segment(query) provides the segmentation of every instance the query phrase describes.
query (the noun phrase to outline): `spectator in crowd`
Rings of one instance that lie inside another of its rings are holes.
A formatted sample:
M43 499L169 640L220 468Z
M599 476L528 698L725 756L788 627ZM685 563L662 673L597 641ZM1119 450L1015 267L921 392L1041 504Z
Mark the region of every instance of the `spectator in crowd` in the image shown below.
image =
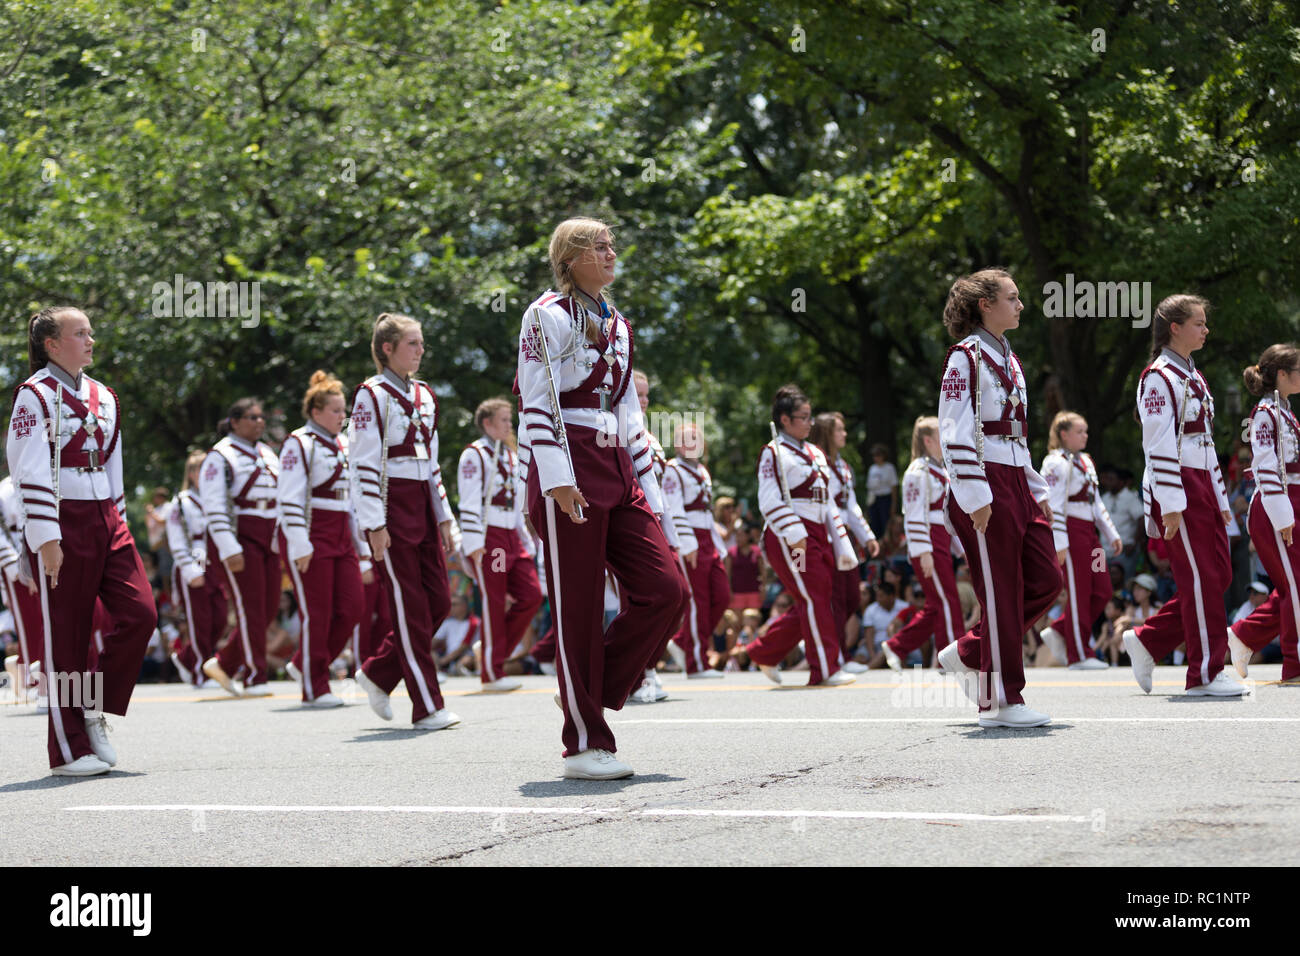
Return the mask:
M1109 600L1103 613L1103 621L1096 644L1096 653L1101 659L1105 660L1113 667L1118 666L1125 653L1122 640L1123 629L1117 626L1125 614L1126 603L1123 597L1116 595Z
M1123 550L1120 556L1107 558L1108 564L1120 566L1123 570L1122 580L1128 580L1135 574L1143 550L1142 543L1145 538L1144 511L1141 497L1131 486L1133 476L1131 471L1108 464L1102 466L1098 474L1102 489L1101 498L1123 543Z
M1130 585L1131 599L1127 603L1122 617L1117 620L1115 626L1120 634L1130 628L1134 628L1145 621L1158 610L1163 602L1158 601L1158 581L1151 573L1143 573L1135 577Z
M918 582L906 588L903 593L907 595L907 602L887 628L887 637L892 637L905 627L914 618L923 611L925 603L925 591ZM904 666L931 666L934 659L933 639L929 639L920 647L910 652L903 662Z
M763 602L761 575L761 547L758 543L762 528L754 522L743 522L736 534L736 541L728 548L729 578L731 597L729 608L738 611L761 608Z
M880 558L884 560L885 566L906 569L910 569L910 562L904 530L903 518L901 514L896 514L889 517L885 524L885 530L881 541Z
M289 679L283 668L294 655L297 649L301 625L297 604L292 592L285 590L280 593L278 616L268 627L266 641L266 657L268 673L282 672L280 679Z
M891 517L899 512L898 495L898 476L894 464L888 461L888 450L886 446L878 443L872 446L871 451L873 463L868 470L867 485L868 520L873 532L878 538L882 537Z
M741 670L751 670L751 662L745 651L746 646L764 635L775 620L792 609L794 605L793 600L788 592L781 590L775 596L771 604L769 616L761 624L757 624L749 611L744 612L743 620L747 622L745 627L729 654ZM799 659L797 646L786 660L787 667Z
M1270 592L1269 586L1259 581L1254 581L1249 586L1247 599L1235 609L1230 618L1230 623L1235 623L1247 616L1266 601Z
M737 516L737 507L733 498L726 496L717 496L714 501L714 517L715 531L722 540L723 546L718 549L719 554L726 560L730 550L737 542L738 521Z
M470 613L469 601L464 594L457 593L452 596L449 613L434 635L433 652L439 671L456 676L479 673L474 645L479 633L480 618Z
M883 653L879 649L879 645L890 636L889 625L907 605L899 599L896 586L888 581L881 581L875 588L875 601L864 610L862 618L863 625L857 644L849 649L854 661L873 669L887 666Z
M154 558L163 580L170 580L172 563L166 532L166 521L172 507L171 494L167 488L160 486L153 490L150 501L145 507L145 519L148 547Z
M1167 602L1174 594L1176 587L1173 577L1169 546L1162 536L1148 538L1147 558L1155 577L1155 598L1158 605Z
M978 598L971 582L969 567L964 560L957 565L955 572L958 593L960 601L964 632L971 630L979 621L982 611Z

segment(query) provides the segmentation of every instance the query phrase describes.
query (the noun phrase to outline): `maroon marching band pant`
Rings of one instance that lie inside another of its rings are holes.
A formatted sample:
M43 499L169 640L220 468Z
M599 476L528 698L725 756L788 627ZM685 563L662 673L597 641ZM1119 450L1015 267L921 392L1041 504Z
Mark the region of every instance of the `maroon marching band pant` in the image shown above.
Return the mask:
M1067 517L1068 555L1064 571L1066 598L1061 615L1049 625L1064 638L1068 664L1073 664L1093 655L1091 649L1092 626L1104 610L1112 594L1110 577L1095 525L1090 520L1074 517Z
M59 506L63 561L56 588L51 589L38 555L32 562L37 566L42 608L47 624L43 629L42 671L49 697L48 750L51 768L94 753L85 729L84 711L92 709L124 716L158 617L151 589L132 536L112 501L63 500ZM87 668L96 600L102 601L113 623L94 668ZM88 675L90 670L97 670L93 682Z
M19 647L18 659L29 686L35 679L30 670L30 664L41 660L44 628L39 587L32 591L15 579L11 581L7 575L0 574L3 579L5 603L14 616L14 625ZM26 564L28 555L25 548L19 560L25 564L27 571L33 582L37 580L30 564Z
M1188 662L1186 688L1210 683L1222 669L1227 647L1227 621L1223 598L1231 584L1231 560L1225 527L1213 485L1214 477L1207 470L1182 467L1181 473L1186 499L1179 530L1169 544L1170 559L1177 590L1173 597L1136 629L1136 635L1157 662L1185 643ZM1151 514L1156 527L1163 529L1162 513L1158 503L1152 499Z
M772 621L764 634L745 647L747 655L756 663L766 666L778 665L801 639L804 643L809 669L809 685L819 684L840 669L842 658L831 599L835 566L826 530L822 523L803 518L807 542L802 569L798 568L788 544L768 527L763 534L764 553L785 589L793 599L793 607Z
M486 533L484 553L473 568L482 601L482 656L481 683L490 683L504 676L504 664L518 644L543 600L535 567L515 529L488 525ZM514 602L507 611L506 596L514 597Z
M584 524L575 523L559 508L553 497L542 495L536 466L529 469L527 495L530 519L542 538L549 600L556 627L557 675L564 714L563 742L565 757L593 748L614 752L617 746L602 709L620 710L673 635L687 599L660 521L651 512L635 476L628 452L589 428L567 424L567 440L579 489L587 502ZM613 574L623 597L623 608L607 629L602 627L606 566Z
M1024 468L986 460L984 470L992 495L992 512L984 535L976 532L971 518L949 494L948 515L964 550L982 612L978 625L958 639L958 653L963 665L980 670L978 699L981 711L1024 703L1023 637L1027 629L1049 608L1062 587L1062 573L1056 557L1052 527L1029 490Z
M1267 574L1275 586L1266 601L1232 626L1233 633L1251 650L1260 650L1278 636L1283 656L1282 681L1300 677L1300 661L1297 648L1298 639L1297 622L1300 618L1300 591L1296 588L1300 577L1300 534L1293 533L1293 544L1287 547L1273 526L1260 500L1258 488L1252 498L1248 517L1250 537ZM1288 485L1288 494L1296 512L1300 514L1300 485Z
M715 546L711 529L693 529L698 543L695 567L691 567L682 560L680 569L687 577L689 585L689 598L682 624L672 640L686 652L686 674L692 674L710 669L707 652L712 649L712 637L730 600L730 590L725 568Z
M288 541L283 532L279 535L280 551L297 600L301 624L299 646L291 661L303 676L302 699L308 702L329 692L329 667L354 635L361 619L364 603L363 587L351 529L349 512L316 509L311 514L310 542L313 550L306 572L298 571L296 564L288 559Z
M176 650L178 660L191 672L194 685L201 685L206 679L201 669L203 662L214 655L227 623L228 604L218 583L219 573L209 564L205 569L203 586L195 588L184 585L179 566L173 566L172 581L173 603L184 610L187 626L187 634Z
M445 708L432 649L433 637L450 610L450 589L438 523L433 510L431 487L427 481L392 478L388 479L386 527L390 537L390 547L376 567L383 570L392 626L373 656L362 665L367 677L388 694L402 681L412 702L412 723Z
M363 574L363 605L361 619L353 634L353 650L354 668L359 669L364 661L374 656L383 642L393 632L384 572L378 565L372 563L370 583L365 583Z
M278 611L281 589L280 558L272 551L275 529L275 519L240 514L237 520L237 538L244 560L243 570L237 573L231 571L221 559L210 534L208 568L220 568L220 583L227 600L235 610L235 626L226 642L217 653L218 666L232 678L241 677L246 686L267 683L266 647L267 630Z
M834 571L831 597L836 625L836 632L842 649L847 650L849 638L846 633L848 621L860 610L862 580L858 568Z
M959 594L957 590L951 553L951 536L943 524L930 523L930 534L934 573L934 577L927 577L923 572L919 558L912 558L911 563L917 580L923 589L926 600L922 610L886 642L895 653L904 657L933 637L935 654L960 637L963 632L963 619Z

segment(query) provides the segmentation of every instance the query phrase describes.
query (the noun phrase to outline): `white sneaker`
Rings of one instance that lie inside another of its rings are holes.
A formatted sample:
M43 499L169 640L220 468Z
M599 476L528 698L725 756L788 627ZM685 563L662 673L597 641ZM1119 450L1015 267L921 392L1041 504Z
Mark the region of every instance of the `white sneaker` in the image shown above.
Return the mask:
M110 769L110 765L94 755L85 755L69 763L51 768L51 775L70 776L87 776L107 773Z
M460 722L461 718L445 707L415 722L413 726L417 729L434 731L448 728Z
M628 701L632 703L647 704L656 702L655 689L649 678L645 678L639 687L634 690L628 697Z
M221 688L233 696L242 696L241 691L236 683L221 667L216 657L212 657L202 663L202 670L205 676L217 682Z
M979 682L978 671L965 665L960 659L957 642L953 641L944 647L937 656L937 660L944 674L954 676L962 690L971 702L979 706Z
M686 671L686 658L685 651L674 641L670 640L667 646L667 650L670 657L680 670Z
M389 695L385 693L367 676L362 668L358 666L355 678L358 685L366 691L370 707L375 714L385 721L390 721L394 718Z
M1094 657L1088 657L1067 666L1070 670L1093 670L1108 669L1109 665L1106 662Z
M725 675L721 672L711 668L702 670L687 675L688 679L723 679Z
M760 671L771 681L779 685L783 683L781 673L776 666L763 665L759 665Z
M856 680L856 676L841 669L831 675L826 677L820 682L820 686L836 686L854 683Z
M1154 658L1137 637L1134 629L1128 629L1123 632L1122 639L1126 651L1129 655L1134 678L1145 693L1149 694L1152 689L1152 677L1155 665Z
M868 665L856 660L850 660L843 665L842 670L852 674L867 672L869 669Z
M608 780L625 778L633 775L633 769L620 761L610 752L597 749L589 749L578 754L564 758L564 779Z
M117 755L108 737L109 725L104 715L100 712L85 712L85 726L92 748L99 760L111 767L117 764Z
M543 675L552 676L556 676L556 667L554 662L539 662L538 665L540 671Z
M303 675L299 669L290 661L285 664L285 669L289 677L301 687L303 683Z
M37 699L36 714L48 714L49 706L48 697L42 697L38 696Z
M1064 664L1068 661L1064 637L1052 627L1048 626L1040 632L1040 637L1058 662Z
M1232 665L1240 677L1244 678L1248 676L1248 666L1250 659L1253 655L1253 651L1245 645L1229 626L1227 633Z
M1245 695L1249 693L1248 688L1229 675L1226 670L1221 670L1209 684L1195 686L1185 690L1185 696L1200 697L1208 696L1215 697L1232 697Z
M522 688L523 685L521 681L512 677L504 676L494 681L482 683L481 688L482 691L491 693L500 692L509 692Z
M881 643L881 648L887 663L890 669L897 673L902 673L903 669L902 662L897 652L890 648L887 641Z
M340 698L332 693L326 693L318 696L312 700L303 702L304 706L312 708L325 709L345 706L345 702Z
M656 669L651 668L646 671L646 677L652 683L654 690L654 701L657 702L667 699L669 695L663 686Z
M192 684L194 679L193 672L182 664L177 653L174 652L170 654L170 659L179 674L187 684Z
M198 685L198 689L210 690L215 689L221 689L221 685L216 681L210 678L206 678L202 683Z
M1001 727L1010 728L1030 728L1044 725L1050 722L1051 718L1047 714L1035 711L1022 704L1010 704L993 711L981 714L978 721L980 727L989 728Z
M268 683L263 683L244 686L243 696L256 698L261 697L269 697L274 694Z

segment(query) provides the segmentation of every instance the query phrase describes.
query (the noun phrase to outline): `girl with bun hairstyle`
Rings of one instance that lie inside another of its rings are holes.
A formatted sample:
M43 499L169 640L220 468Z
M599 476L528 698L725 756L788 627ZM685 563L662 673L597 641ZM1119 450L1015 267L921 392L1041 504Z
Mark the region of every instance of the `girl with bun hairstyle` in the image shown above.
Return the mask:
M359 625L365 600L358 556L369 559L369 546L360 539L349 487L347 436L341 431L347 415L342 382L320 369L312 375L301 407L307 423L290 434L281 448L278 493L281 554L291 581L301 617L299 648L286 668L301 685L304 705L321 709L342 706L344 702L329 690L329 668Z
M1252 470L1256 484L1248 516L1250 538L1275 589L1266 602L1229 629L1228 641L1232 662L1240 677L1247 677L1249 657L1279 635L1283 657L1282 680L1300 679L1300 660L1297 656L1297 623L1300 619L1300 542L1294 534L1295 516L1300 507L1300 424L1290 407L1289 396L1300 390L1300 349L1290 344L1274 344L1265 350L1256 364L1244 369L1243 378L1248 391L1260 399L1244 426L1252 449Z
M1148 506L1147 529L1150 538L1162 534L1168 544L1177 593L1140 627L1124 631L1123 638L1136 682L1150 694L1155 663L1185 642L1188 663L1184 693L1193 697L1240 696L1246 688L1222 669L1227 650L1227 618L1222 598L1231 584L1232 572L1226 527L1232 518L1212 437L1214 405L1208 384L1190 356L1203 347L1208 334L1206 300L1195 295L1177 294L1160 301L1153 317L1152 362L1141 372L1136 399L1146 463L1143 484L1144 504Z

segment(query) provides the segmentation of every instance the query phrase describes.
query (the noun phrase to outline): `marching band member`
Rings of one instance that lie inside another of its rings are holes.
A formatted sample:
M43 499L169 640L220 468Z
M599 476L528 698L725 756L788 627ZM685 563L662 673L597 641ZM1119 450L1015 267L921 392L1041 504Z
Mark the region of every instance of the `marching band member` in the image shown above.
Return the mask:
M40 642L44 629L39 590L31 572L23 537L23 510L12 476L8 475L0 483L0 522L4 523L0 536L0 578L3 582L5 604L13 615L19 653L4 661L16 697L26 698L27 690L35 684L45 686L36 679L40 657ZM38 697L38 709L48 706L43 697Z
M1124 631L1123 639L1137 683L1149 694L1155 662L1185 643L1187 656L1186 695L1191 696L1240 696L1247 689L1222 669L1227 647L1227 620L1222 598L1230 586L1232 574L1226 528L1231 516L1213 441L1213 401L1208 385L1190 356L1205 344L1207 300L1183 293L1163 299L1154 311L1152 363L1141 374L1136 404L1142 427L1146 469L1143 482L1144 502L1149 504L1148 533L1153 538L1163 530L1178 592L1141 626Z
M1048 451L1040 470L1048 486L1053 519L1054 544L1065 575L1066 601L1060 616L1042 631L1042 637L1055 657L1073 669L1105 669L1108 665L1091 653L1091 626L1098 619L1112 595L1111 580L1105 562L1096 561L1099 537L1117 557L1124 546L1102 501L1096 469L1091 457L1084 452L1089 428L1081 415L1063 410L1054 417L1049 430Z
M93 336L89 320L78 308L56 307L39 311L29 323L30 377L17 388L7 447L9 469L22 495L25 541L31 555L43 614L43 671L49 683L48 752L53 775L84 776L107 772L117 761L103 713L125 715L158 615L138 551L125 521L120 430L122 409L112 389L82 373L93 361ZM86 672L96 600L101 600L114 623L98 659L93 681Z
M170 655L174 665L186 681L201 687L206 683L201 667L204 661L213 656L226 625L228 607L215 570L207 567L206 519L197 491L198 480L207 452L195 451L188 456L181 490L174 498L166 520L166 534L170 552L173 558L172 583L173 602L184 610L187 626L187 636L184 643Z
M794 601L792 608L772 621L763 636L744 647L747 654L767 677L780 685L782 678L776 666L802 638L809 667L809 685L836 685L854 682L855 676L841 670L842 652L832 600L835 571L853 568L858 562L837 509L829 499L830 468L820 448L806 441L812 420L809 400L796 385L781 386L774 398L771 417L774 439L763 447L758 463L759 507L766 522L763 539L765 557Z
M1300 423L1290 408L1289 397L1300 389L1300 349L1288 344L1274 344L1264 351L1257 364L1243 370L1246 388L1260 399L1247 421L1256 489L1250 504L1249 533L1264 569L1276 586L1264 604L1229 628L1228 641L1232 662L1239 675L1246 678L1251 654L1267 645L1278 633L1283 656L1282 681L1300 678L1300 660L1297 656L1297 623L1300 619L1300 541L1294 537L1295 514L1300 507Z
M925 597L921 612L912 617L893 637L882 643L882 651L891 669L901 673L903 659L933 636L934 642L934 663L938 666L938 655L945 647L957 641L964 631L961 604L953 568L953 555L963 555L960 542L949 531L944 509L950 479L943 465L939 436L939 420L933 416L919 416L914 423L911 446L912 459L902 478L902 504L909 558Z
M690 599L682 626L672 640L685 652L687 679L723 678L722 672L710 666L708 655L712 649L713 635L730 599L730 587L722 556L725 552L715 528L713 517L711 477L703 462L705 440L701 430L693 422L681 425L674 440L679 455L667 463L665 475L671 474L675 497L680 497L688 532L695 541L694 560L687 571ZM678 531L679 542L685 535Z
M199 479L199 496L206 522L208 545L208 568L219 569L222 590L235 610L235 629L220 651L203 662L202 672L234 696L270 697L266 659L267 628L278 612L282 577L276 552L276 502L279 462L271 448L260 440L267 426L262 406L255 398L247 397L235 402L217 428L220 439L206 455ZM235 683L242 678L242 689Z
M1022 303L1014 280L1002 269L986 269L957 280L950 289L942 318L950 335L961 340L948 351L939 400L940 444L949 478L948 515L964 549L982 611L978 626L939 652L939 662L946 672L957 674L967 693L980 707L980 727L1036 727L1051 721L1049 716L1025 706L1022 638L1030 623L1042 615L1060 591L1062 579L1053 544L1047 484L1032 467L1027 440L1026 386L1023 370L1004 333L1018 327ZM978 670L978 693L971 687Z
M655 662L683 611L685 596L661 522L663 507L635 391L629 387L634 344L630 324L610 304L603 291L614 279L616 256L609 228L597 221L582 218L563 221L553 232L548 250L556 286L528 307L520 327L517 387L522 403L521 423L531 458L526 462L529 518L542 539L546 565L546 582L557 633L559 702L563 710L564 777L612 780L633 774L632 768L614 757L615 741L602 709L620 710ZM624 596L623 609L602 634L605 567L610 568Z
M647 427L645 433L650 448L653 476L660 487L664 510L661 516L661 523L689 603L691 599L688 567L692 569L696 566L698 546L694 534L686 517L681 487L675 474L668 471L664 450L653 429ZM645 678L640 687L633 691L630 700L640 703L652 703L667 699L668 694L659 677L656 666L669 648L683 655L681 663L685 664L685 654L678 649L674 634L665 639L665 644L653 657L645 672ZM639 408L648 424L649 380L644 372L634 368L632 377Z
M366 534L376 567L382 568L393 628L374 655L357 668L356 680L367 692L371 708L384 720L392 719L390 692L403 681L412 702L412 725L421 730L441 730L459 723L461 718L444 706L432 650L433 635L450 610L450 591L445 555L460 548L459 531L447 499L438 462L438 402L429 384L414 378L424 354L422 327L408 315L385 313L376 318L370 350L378 373L359 385L354 397L350 436L358 520Z
M301 617L299 648L285 669L302 684L302 702L313 709L343 706L344 701L329 690L330 664L337 658L360 624L365 600L358 554L368 559L370 549L359 537L350 492L347 436L341 432L347 416L342 382L320 369L312 374L301 408L307 423L290 434L281 447L278 487L279 549L290 577Z
M535 548L523 514L523 497L515 453L510 444L513 436L511 404L497 397L480 403L474 417L482 436L463 450L458 467L458 492L463 555L477 582L483 605L481 682L483 691L504 692L520 689L522 682L505 674L504 664L522 638L543 600L534 564ZM514 601L507 610L507 597Z
M820 448L830 465L829 495L839 511L842 522L862 551L874 558L879 554L880 545L858 503L853 470L841 453L847 442L847 431L842 412L822 412L814 418L809 440ZM833 598L838 626L837 633L844 647L849 646L850 621L858 615L862 578L856 566L835 572ZM845 669L853 671L853 661Z

